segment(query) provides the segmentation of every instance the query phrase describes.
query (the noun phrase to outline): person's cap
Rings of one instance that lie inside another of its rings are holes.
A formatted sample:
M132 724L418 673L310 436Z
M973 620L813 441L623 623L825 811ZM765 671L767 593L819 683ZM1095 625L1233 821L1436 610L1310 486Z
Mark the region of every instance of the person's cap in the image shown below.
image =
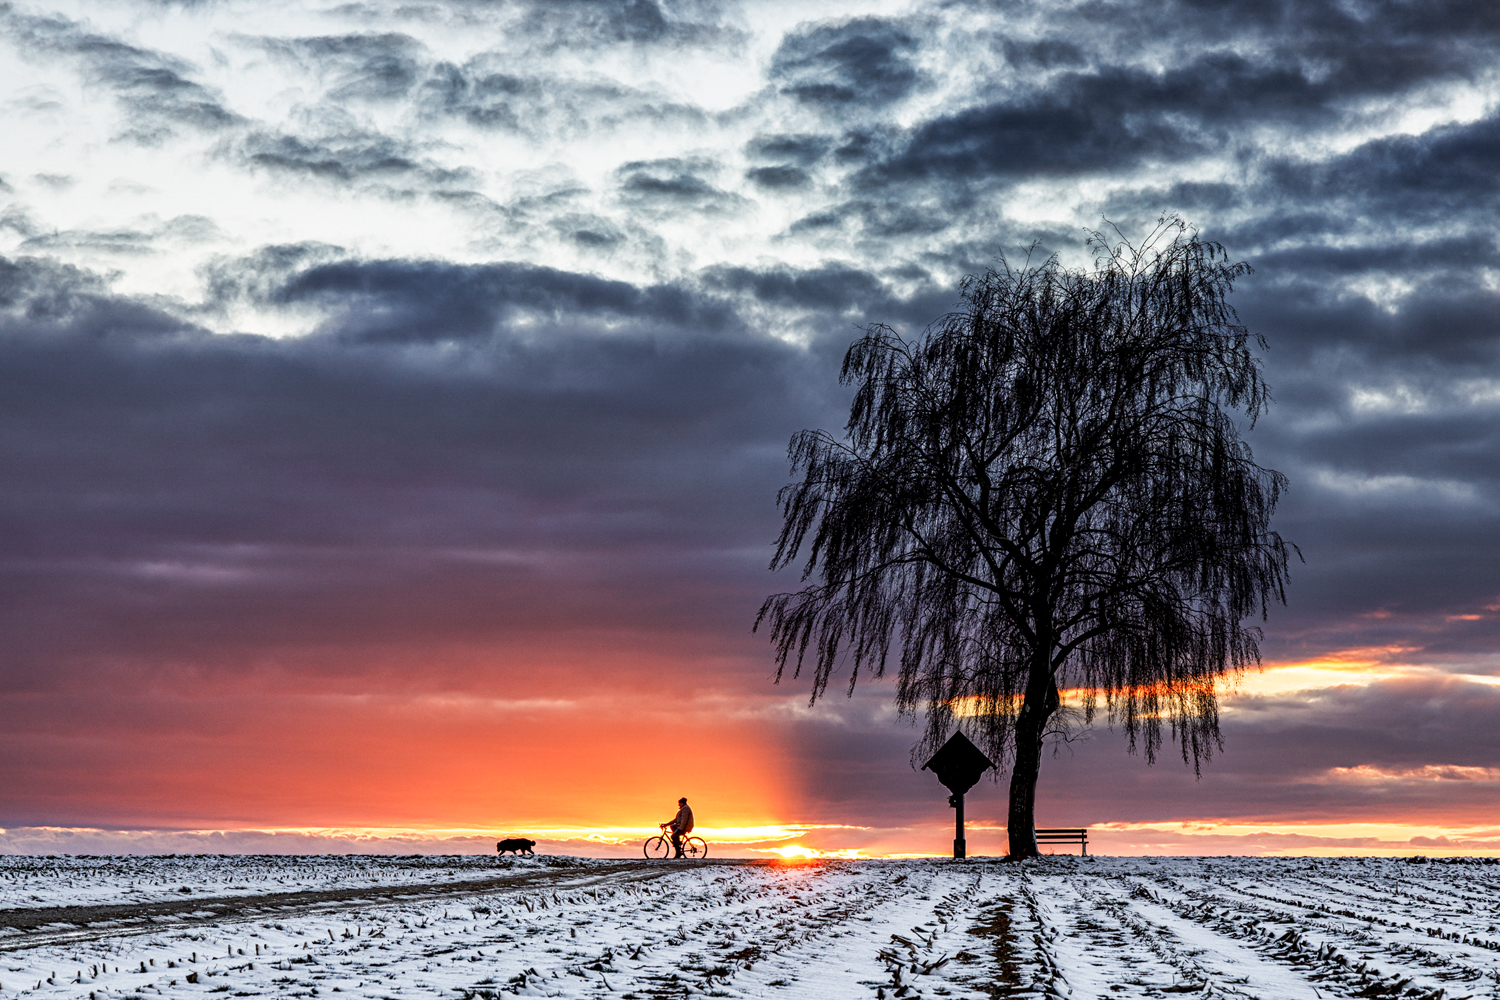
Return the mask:
M682 797L678 800L680 804L685 804L687 801L686 797Z

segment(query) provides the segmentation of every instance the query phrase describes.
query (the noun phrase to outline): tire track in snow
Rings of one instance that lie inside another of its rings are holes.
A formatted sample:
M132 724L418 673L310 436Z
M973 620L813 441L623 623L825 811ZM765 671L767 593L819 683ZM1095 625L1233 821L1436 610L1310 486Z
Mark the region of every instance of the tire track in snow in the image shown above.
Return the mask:
M524 996L666 1000L700 995L874 1000L1205 996L1236 1000L1500 998L1500 956L1484 935L1494 919L1493 869L1420 867L1391 862L1258 859L1073 859L1054 857L1012 865L990 861L830 862L796 865L761 862L593 862L536 871L531 882L489 886L466 884L445 896L374 898L368 886L347 891L348 898L284 912L145 928L90 929L93 938L54 942L0 956L0 997L195 998L206 993L262 997L340 996L401 1000L410 997L486 1000Z
M724 907L680 928L626 986L616 987L654 998L679 996L697 990L723 995L774 995L781 990L808 996L917 997L935 990L946 996L994 997L1030 994L995 989L1014 975L1014 969L989 959L986 941L997 935L981 918L992 902L983 886L988 876L975 866L941 867L895 863L882 867L834 862L788 869L781 873L746 873L741 908Z
M1478 946L1461 955L1415 943L1412 924L1370 911L1362 914L1330 904L1326 886L1295 878L1282 881L1277 888L1284 893L1301 891L1302 903L1293 903L1276 896L1254 893L1255 902L1244 900L1245 890L1214 887L1157 877L1157 890L1143 887L1145 894L1177 916L1299 971L1310 985L1322 993L1366 998L1405 997L1439 999L1457 986L1483 990L1485 979L1500 980L1473 959ZM1336 920L1324 911L1333 911L1350 922ZM1365 928L1351 921L1365 920ZM1458 995L1474 995L1464 988Z
M456 898L487 892L520 891L538 885L573 887L623 880L654 879L667 873L663 869L631 862L625 871L592 871L575 867L549 868L515 872L489 878L474 878L456 882L401 884L334 890L309 890L248 896L202 897L186 900L0 910L0 954L54 944L159 932L164 923L181 926L338 912L354 904Z
M1046 900L1037 906L1050 938L1055 942L1057 964L1066 970L1066 980L1073 995L1088 997L1112 994L1124 997L1154 995L1163 988L1172 988L1201 974L1196 965L1186 960L1170 941L1164 940L1130 912L1120 892L1103 891L1086 878L1060 877L1039 873L1033 878L1037 894Z

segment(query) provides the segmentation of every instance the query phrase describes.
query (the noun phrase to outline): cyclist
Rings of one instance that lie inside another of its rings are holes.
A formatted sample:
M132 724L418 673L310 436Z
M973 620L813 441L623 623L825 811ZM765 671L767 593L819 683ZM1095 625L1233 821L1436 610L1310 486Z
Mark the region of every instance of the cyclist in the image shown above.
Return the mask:
M670 829L671 841L675 852L674 857L679 858L683 857L682 838L694 829L694 817L687 800L684 796L678 800L679 809L674 819L667 823L659 824L665 829Z

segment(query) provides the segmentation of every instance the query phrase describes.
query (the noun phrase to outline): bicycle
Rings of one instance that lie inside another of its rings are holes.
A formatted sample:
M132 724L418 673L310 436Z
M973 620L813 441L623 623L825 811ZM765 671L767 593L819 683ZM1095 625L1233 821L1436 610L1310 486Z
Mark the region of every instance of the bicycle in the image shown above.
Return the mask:
M673 853L672 841L666 830L669 824L660 824L663 833L647 839L644 845L645 858L656 860L670 858ZM682 856L688 859L702 859L707 857L708 850L706 842L702 838L695 836L685 836L681 838Z

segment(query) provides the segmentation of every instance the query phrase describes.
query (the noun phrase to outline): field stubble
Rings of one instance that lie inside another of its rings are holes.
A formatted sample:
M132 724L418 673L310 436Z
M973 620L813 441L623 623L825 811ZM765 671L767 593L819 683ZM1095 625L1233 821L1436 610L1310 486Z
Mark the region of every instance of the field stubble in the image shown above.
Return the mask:
M1147 859L1051 857L1016 865L989 861L849 861L789 864L736 861L679 863L550 858L0 858L0 997L325 996L494 998L516 996L612 997L641 1000L699 996L869 998L1213 997L1288 1000L1339 998L1500 998L1500 868L1476 863L1421 864L1389 859Z

